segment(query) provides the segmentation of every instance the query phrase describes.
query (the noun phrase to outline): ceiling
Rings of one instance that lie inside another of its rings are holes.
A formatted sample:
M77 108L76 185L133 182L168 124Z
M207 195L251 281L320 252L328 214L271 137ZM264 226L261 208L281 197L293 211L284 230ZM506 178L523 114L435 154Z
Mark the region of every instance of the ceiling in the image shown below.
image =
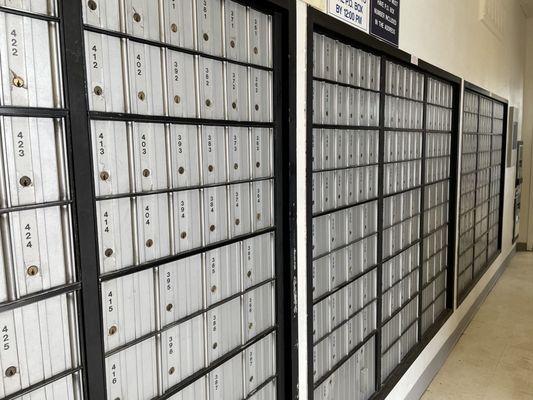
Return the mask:
M520 2L525 13L528 18L533 17L533 0L520 0Z

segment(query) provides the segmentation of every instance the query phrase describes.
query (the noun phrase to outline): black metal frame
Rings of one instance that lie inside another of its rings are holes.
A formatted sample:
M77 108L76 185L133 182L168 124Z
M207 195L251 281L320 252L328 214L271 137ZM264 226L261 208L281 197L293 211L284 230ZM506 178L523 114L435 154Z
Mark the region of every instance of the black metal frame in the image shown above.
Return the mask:
M433 78L442 80L454 87L452 120L450 166L450 175L448 179L450 183L449 201L447 285L446 310L423 336L419 325L418 342L391 373L384 382L380 382L381 370L382 280L383 193L382 183L378 184L378 227L377 266L372 268L377 268L377 329L362 340L363 345L372 335L376 335L376 391L371 399L384 399L394 387L405 372L435 335L453 312L455 260L455 244L457 181L458 143L459 124L460 116L459 112L461 79L456 76L419 59L416 65L411 63L411 55L378 39L345 24L338 23L336 19L308 6L307 11L307 120L307 141L306 145L307 157L306 167L307 205L307 226L312 227L312 179L313 91L313 32L319 32L362 49L381 56L379 144L379 159L378 182L383 182L384 142L385 74L385 62L390 60L421 72L426 76L426 83L428 74ZM419 285L419 316L416 323L421 324L422 272L423 263L422 250L423 234L424 195L421 189L420 248ZM307 290L308 360L313 353L313 299L312 290ZM307 238L307 287L312 288L312 232L308 227ZM308 368L309 400L313 400L313 391L317 384L328 378L329 372L314 385L312 362ZM422 180L420 187L424 187L424 172L426 156L424 151L421 158L422 168L421 174ZM425 107L424 116L423 136L427 130L425 124ZM339 362L331 371L343 364ZM424 92L424 104L426 99Z
M276 299L276 326L249 342L246 347L272 331L277 330L277 372L275 378L277 382L278 399L291 391L296 398L297 382L292 376L297 376L297 367L296 263L295 244L296 240L295 209L296 191L291 183L295 178L295 137L285 133L295 131L295 119L290 116L295 107L295 81L291 78L295 73L295 43L287 38L295 36L295 3L278 0L236 0L244 4L272 15L273 51L273 64L274 96L274 122L270 124L248 123L165 117L155 117L118 113L89 112L87 96L84 39L84 30L99 31L137 41L191 53L190 50L178 48L158 42L152 42L122 34L103 31L83 25L81 2L61 0L57 17L42 16L0 7L1 11L57 22L60 28L62 67L64 87L65 109L20 109L16 107L0 107L0 115L44 116L65 119L67 130L67 148L72 196L72 208L76 266L80 282L40 295L34 295L0 307L1 311L64 292L75 291L78 296L82 367L69 372L83 371L83 398L98 400L106 399L105 356L102 334L103 330L100 286L101 282L166 262L180 259L205 250L205 248L133 267L114 273L100 274L98 268L97 232L90 123L90 119L150 121L184 123L188 122L227 126L268 126L274 129L275 174L274 227L266 231L276 231L275 263ZM169 390L156 399L166 399L243 349L238 348ZM27 393L43 385L39 383L16 395ZM215 246L232 242L228 240Z
M508 126L507 122L508 118L508 110L509 104L508 100L496 94L467 81L464 81L464 91L470 91L480 96L483 96L500 103L504 106L502 142L500 170L499 215L498 248L496 252L490 259L488 257L485 264L476 275L474 269L474 262L476 258L474 253L472 267L473 278L468 285L468 288L462 293L457 292L457 307L463 302L486 272L492 265L502 252L503 228L504 200L506 160ZM475 217L474 220L474 242L471 248L475 248ZM477 160L476 162L476 183L477 181ZM474 211L477 207L477 200L474 205ZM464 114L464 110L460 110L460 114ZM478 111L478 126L479 124L479 109ZM457 258L459 255L459 249L457 249ZM457 233L457 240L459 240L459 233ZM462 156L462 149L459 150ZM475 192L478 191L476 186ZM459 134L463 135L463 131ZM490 201L490 193L489 195L489 203ZM488 226L487 233L490 228ZM479 141L479 137L476 139Z

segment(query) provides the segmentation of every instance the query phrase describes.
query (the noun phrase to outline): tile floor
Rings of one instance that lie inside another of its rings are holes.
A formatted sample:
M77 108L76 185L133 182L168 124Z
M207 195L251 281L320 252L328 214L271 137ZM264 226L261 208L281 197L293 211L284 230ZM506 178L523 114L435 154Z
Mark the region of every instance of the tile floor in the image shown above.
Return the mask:
M422 398L424 400L518 400L533 399L533 252L515 254L510 264L487 298Z

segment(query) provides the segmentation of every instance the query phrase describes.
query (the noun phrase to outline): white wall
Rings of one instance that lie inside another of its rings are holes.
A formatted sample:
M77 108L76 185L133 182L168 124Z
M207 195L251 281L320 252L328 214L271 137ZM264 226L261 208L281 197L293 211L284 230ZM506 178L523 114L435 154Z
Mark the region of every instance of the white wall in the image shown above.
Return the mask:
M525 82L524 95L524 104L522 138L524 142L524 177L522 187L522 196L521 219L519 242L526 243L529 250L533 250L533 164L531 159L533 156L533 115L530 111L533 107L533 18L527 19L526 48Z
M524 81L526 34L526 18L517 0L497 0L503 14L503 35L498 39L479 19L479 0L401 0L399 47L421 59L448 71L509 100L510 105L518 107L522 116L524 92ZM411 389L427 366L450 336L512 249L512 233L515 168L506 168L503 247L501 255L478 283L468 297L447 322L414 363L389 395L388 399L403 399ZM309 0L306 2L323 11L326 9L326 0ZM305 259L299 251L300 274L305 270ZM305 398L305 382L300 381L301 397ZM298 108L299 113L305 112L305 104L299 101ZM299 24L305 19L305 14L300 6ZM305 284L305 277L299 274L299 284ZM300 368L307 368L306 360L301 359ZM299 176L299 188L304 187L303 177ZM305 126L298 124L298 132L301 133ZM529 36L533 37L533 28L530 27ZM530 96L533 103L533 82ZM533 38L531 48L533 60ZM303 44L299 43L299 48L303 49ZM299 75L299 79L304 79L304 75ZM300 312L306 312L305 308L301 308ZM298 52L298 57L302 56L302 52ZM298 208L299 214L304 209ZM301 3L305 0L297 0Z

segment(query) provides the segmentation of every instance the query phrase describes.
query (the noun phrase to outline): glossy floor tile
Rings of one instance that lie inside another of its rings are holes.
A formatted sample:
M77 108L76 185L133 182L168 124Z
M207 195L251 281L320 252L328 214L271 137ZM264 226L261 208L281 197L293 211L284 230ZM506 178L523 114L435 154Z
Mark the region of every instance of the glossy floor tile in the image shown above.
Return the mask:
M467 328L445 363L423 396L421 400L520 400L533 399L533 253L516 253L516 255Z

